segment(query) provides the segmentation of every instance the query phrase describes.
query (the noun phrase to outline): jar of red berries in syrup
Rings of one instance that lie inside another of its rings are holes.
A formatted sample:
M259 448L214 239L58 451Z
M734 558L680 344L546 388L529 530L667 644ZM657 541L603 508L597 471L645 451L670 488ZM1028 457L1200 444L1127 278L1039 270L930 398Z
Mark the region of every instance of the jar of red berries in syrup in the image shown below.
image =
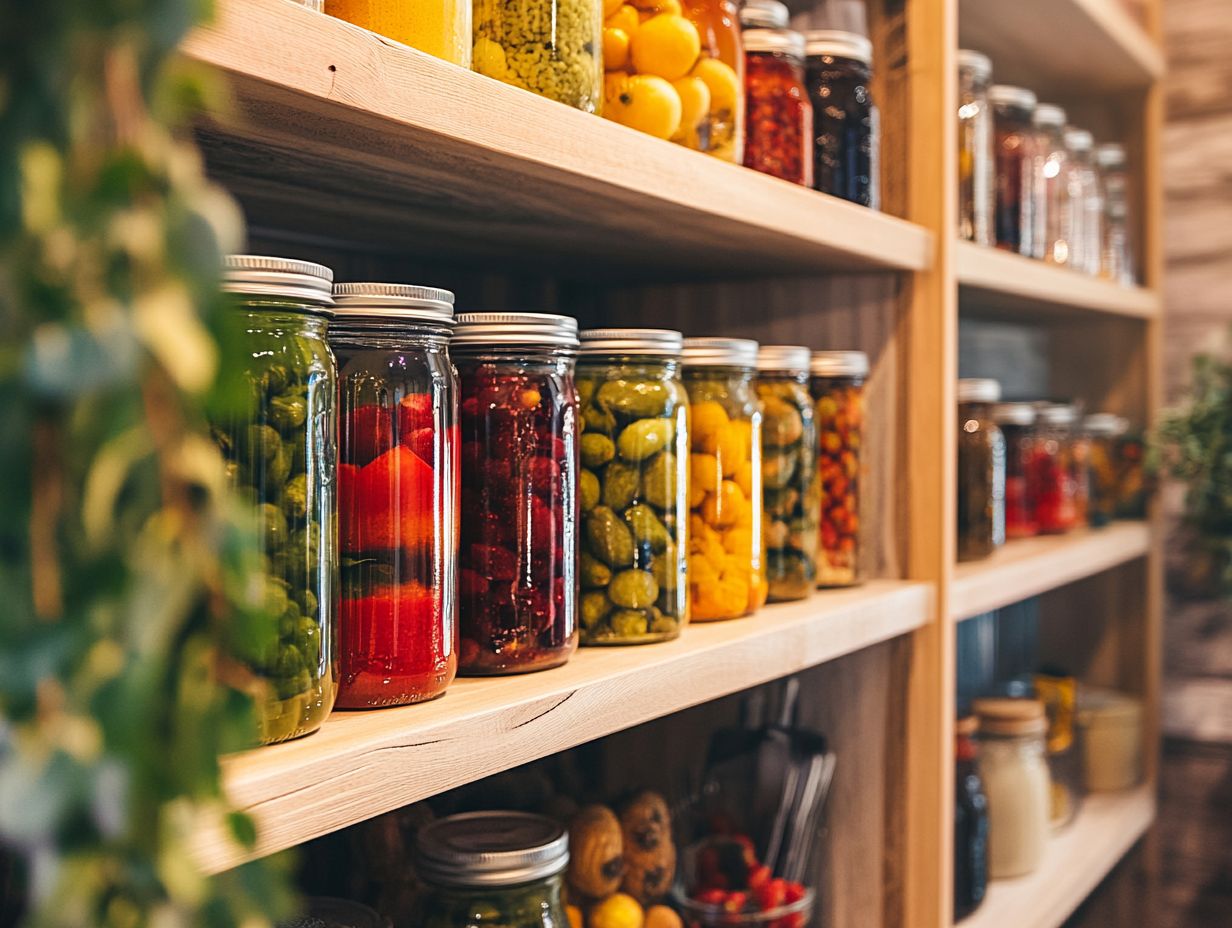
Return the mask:
M787 28L788 8L777 0L754 0L745 4L741 11L745 57L746 138L744 156L744 166L798 184L811 187L813 175L812 153L813 113L804 79L805 40L802 34Z

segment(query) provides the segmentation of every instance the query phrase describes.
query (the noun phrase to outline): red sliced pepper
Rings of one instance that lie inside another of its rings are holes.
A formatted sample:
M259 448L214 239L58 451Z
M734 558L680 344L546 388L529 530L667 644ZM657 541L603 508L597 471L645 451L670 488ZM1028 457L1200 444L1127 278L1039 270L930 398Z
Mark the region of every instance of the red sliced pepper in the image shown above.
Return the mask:
M362 467L394 447L394 421L392 411L374 403L355 407L342 417L340 441L340 458L350 464Z
M434 471L409 449L400 444L353 473L339 478L340 542L343 552L350 554L410 547L430 543L434 536Z

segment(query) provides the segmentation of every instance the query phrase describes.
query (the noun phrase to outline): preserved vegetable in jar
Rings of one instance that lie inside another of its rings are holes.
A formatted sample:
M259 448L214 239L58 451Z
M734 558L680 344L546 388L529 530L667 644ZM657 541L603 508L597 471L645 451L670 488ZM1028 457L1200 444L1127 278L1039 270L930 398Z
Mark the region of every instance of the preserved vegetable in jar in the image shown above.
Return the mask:
M1129 519L1143 519L1146 515L1147 498L1151 488L1148 484L1145 468L1146 446L1142 433L1126 433L1116 442L1116 452L1118 477L1116 514L1118 518Z
M817 559L817 586L822 587L848 586L859 582L860 498L861 462L864 415L864 382L869 370L868 356L859 351L822 351L813 353L811 361L811 392L814 399L819 446L818 465L820 500L820 529Z
M1076 412L1072 407L1061 405L1048 405L1039 410L1037 438L1033 444L1029 461L1028 484L1033 494L1032 505L1036 516L1039 532L1043 534L1057 534L1069 532L1078 524L1076 472L1072 429L1076 422Z
M1037 130L1036 141L1038 148L1036 183L1041 195L1035 218L1035 257L1060 265L1070 264L1073 259L1072 245L1076 226L1074 213L1082 201L1070 196L1068 154L1064 139L1066 113L1061 107L1041 103L1035 110L1033 121Z
M762 0L755 4L746 4L741 10L745 55L746 121L745 166L797 184L812 186L813 113L804 82L805 43L802 34L785 28L788 20L787 8L776 0Z
M1020 402L998 404L993 411L993 418L1004 436L1006 453L1005 502L1006 539L1016 539L1034 536L1038 531L1033 505L1033 493L1028 485L1031 455L1035 438L1034 427L1037 412L1033 404Z
M504 674L546 669L565 663L577 645L578 416L574 366L578 344L575 319L549 314L473 313L459 315L450 350L459 373L462 475L459 569L460 672L468 674Z
M751 614L765 602L767 591L763 567L761 446L761 414L752 384L757 355L756 341L724 338L686 338L683 347L684 380L690 401L689 432L690 443L688 557L690 620L701 621L735 618Z
M959 234L964 239L985 246L994 246L994 207L993 120L988 97L992 68L991 60L980 52L964 49L958 52L959 72L959 155Z
M1118 144L1110 143L1098 146L1095 153L1102 191L1104 209L1102 229L1103 235L1100 270L1101 276L1127 286L1133 286L1136 282L1129 230L1129 198L1125 148Z
M834 30L814 30L806 33L806 82L813 110L814 189L875 209L879 207L879 117L871 94L872 42L862 35Z
M1038 201L1035 166L1036 150L1032 122L1036 101L1035 94L1023 88L1006 85L994 85L988 92L994 115L995 207L995 234L997 247L1029 256L1035 255L1035 218Z
M817 465L818 441L813 402L809 390L810 349L797 346L762 346L758 352L756 390L762 405L762 468L768 597L772 602L806 598L816 586L820 504L819 477Z
M598 329L582 332L577 378L581 415L579 513L583 528L579 554L581 644L633 644L677 638L688 613L686 528L689 515L687 500L689 450L687 430L688 398L680 378L679 361L683 338L679 332L656 329Z
M1005 491L1006 457L1004 437L992 418L992 405L1000 400L1000 387L997 381L988 379L965 379L959 381L957 390L959 423L957 548L959 561L975 560L988 556L1005 541Z
M225 395L245 398L211 424L223 452L228 477L252 506L259 526L264 574L264 624L237 656L251 668L261 742L278 742L315 731L332 709L336 693L337 668L335 616L337 549L335 469L335 416L336 364L326 338L332 276L330 269L305 261L244 255L227 257L223 287L231 304L219 323L228 330L228 344L242 346L242 356L225 360L221 377Z
M453 293L432 288L382 283L348 283L335 286L335 314L329 337L339 363L339 418L338 513L342 574L338 613L340 670L338 708L362 708L408 704L442 695L457 670L457 577L459 451L457 379L446 348L453 323Z
M1124 418L1108 413L1098 413L1085 417L1084 429L1089 441L1090 500L1088 520L1092 527L1104 526L1116 518L1120 475L1118 456L1118 447L1128 428L1128 422Z
M471 0L325 0L323 9L326 13L465 68L471 67L472 36L472 13Z
M1093 152L1094 144L1092 133L1085 130L1068 128L1063 135L1068 154L1068 171L1070 196L1075 200L1075 223L1072 266L1086 274L1099 275L1103 242L1103 201Z
M603 77L602 48L603 6L600 0L545 0L511 3L500 0L473 0L473 36L472 65L475 71L590 113L599 113L602 97Z

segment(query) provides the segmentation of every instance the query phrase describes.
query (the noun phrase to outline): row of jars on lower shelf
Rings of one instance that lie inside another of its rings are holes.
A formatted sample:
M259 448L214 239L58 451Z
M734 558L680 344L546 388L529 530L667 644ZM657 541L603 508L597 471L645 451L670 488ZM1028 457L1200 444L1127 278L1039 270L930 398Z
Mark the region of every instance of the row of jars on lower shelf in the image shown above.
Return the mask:
M985 558L1007 541L1043 534L1063 534L1082 527L1102 527L1116 518L1144 518L1146 501L1143 439L1129 434L1128 420L1105 412L1082 417L1076 405L1026 402L1001 403L1000 383L989 379L963 379L957 384L959 424L957 518L958 558L964 561Z
M336 284L325 266L279 258L236 256L228 259L225 286L234 299L232 344L244 346L227 395L247 397L213 425L230 477L251 503L260 526L269 628L243 656L265 686L265 742L314 731L333 706L353 708L406 704L440 695L458 672L483 675L547 669L565 663L577 644L632 644L675 639L686 622L746 617L768 600L804 599L816 587L857 582L858 493L866 356L724 338L683 339L679 332L654 329L601 329L578 333L575 319L548 314L453 313L453 294L433 288L387 284Z

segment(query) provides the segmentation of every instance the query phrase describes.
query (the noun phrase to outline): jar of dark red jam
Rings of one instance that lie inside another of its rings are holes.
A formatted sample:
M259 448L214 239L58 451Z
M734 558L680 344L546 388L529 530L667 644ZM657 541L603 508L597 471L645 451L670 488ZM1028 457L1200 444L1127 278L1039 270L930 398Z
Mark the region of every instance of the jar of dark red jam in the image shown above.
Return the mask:
M741 7L745 59L746 119L745 166L797 184L811 187L813 175L812 150L813 114L804 80L805 41L802 34L786 28L788 20L787 6L775 0L758 0Z
M578 397L573 374L578 345L576 320L565 316L524 313L473 313L460 315L451 347L461 384L462 517L459 562L459 596L461 629L460 670L473 675L506 674L546 669L565 663L577 645L577 605Z
M329 336L340 367L339 530L342 582L339 610L341 675L337 707L362 708L409 704L441 695L457 671L456 575L459 463L458 458L457 379L447 351L453 323L453 293L432 288L384 283L348 283L335 286L335 320Z

